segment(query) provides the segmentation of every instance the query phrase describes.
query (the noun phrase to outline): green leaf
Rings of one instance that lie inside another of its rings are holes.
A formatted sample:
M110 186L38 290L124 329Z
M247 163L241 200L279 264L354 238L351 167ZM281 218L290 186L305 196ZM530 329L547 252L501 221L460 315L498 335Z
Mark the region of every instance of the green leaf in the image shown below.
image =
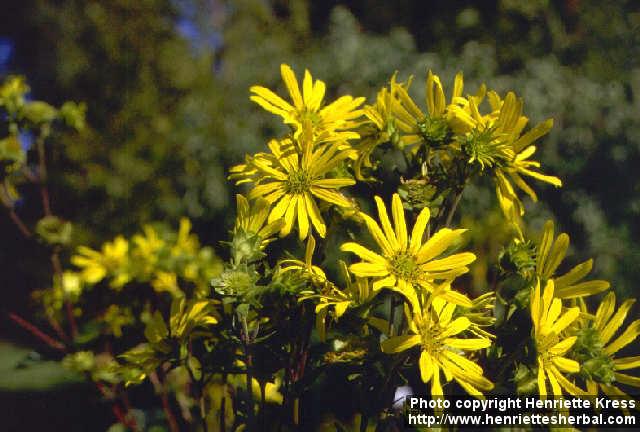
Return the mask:
M152 343L157 343L168 336L168 330L161 314L159 311L156 311L151 319L147 325L144 332L146 338Z
M189 368L193 374L196 380L200 380L202 377L202 369L200 361L195 357L193 356L189 356L187 360L187 364Z

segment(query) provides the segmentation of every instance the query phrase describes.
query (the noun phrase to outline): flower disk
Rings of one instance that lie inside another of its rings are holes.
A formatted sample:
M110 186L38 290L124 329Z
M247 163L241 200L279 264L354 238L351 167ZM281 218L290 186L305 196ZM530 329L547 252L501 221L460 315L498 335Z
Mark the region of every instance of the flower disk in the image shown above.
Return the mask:
M377 278L373 284L374 291L386 288L396 291L405 296L415 310L421 309L422 297L428 292L432 292L440 285L447 285L458 276L468 271L467 265L475 260L475 255L468 252L454 254L443 258L438 258L458 240L465 231L464 229L453 230L446 228L439 230L427 241L423 243L423 237L430 218L429 208L424 208L420 213L409 238L402 204L398 194L394 194L392 200L392 213L394 228L390 222L385 205L381 198L376 196L380 225L368 215L360 213L370 233L381 250L379 254L357 243L351 242L344 243L340 249L357 254L363 261L351 265L349 269L356 276ZM445 288L440 295L451 302L467 306L471 303L466 296Z
M231 178L236 178L238 183L251 182L255 184L248 196L251 200L263 198L272 206L268 218L268 225L284 218L280 233L281 237L288 235L297 221L300 240L307 238L311 225L322 238L326 235L326 226L316 203L317 199L342 207L351 207L351 202L336 190L342 187L353 185L355 180L347 178L326 178L326 174L352 155L349 150L342 150L340 144L333 143L314 148L311 142L294 142L289 139L278 141L273 139L269 144L272 153L260 153L252 157L248 157L246 164L239 165L231 169Z

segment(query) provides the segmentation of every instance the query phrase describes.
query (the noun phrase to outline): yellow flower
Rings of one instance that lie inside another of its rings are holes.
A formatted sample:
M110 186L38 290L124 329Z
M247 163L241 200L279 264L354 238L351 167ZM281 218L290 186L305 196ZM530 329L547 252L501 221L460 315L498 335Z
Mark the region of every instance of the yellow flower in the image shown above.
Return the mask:
M479 350L491 346L491 341L486 338L466 338L460 337L463 332L468 331L472 323L469 319L463 316L453 319L456 305L446 302L436 297L429 309L414 311L411 316L405 307L410 334L391 337L383 342L381 346L383 353L396 353L404 351L416 346L420 346L419 368L422 381L426 383L431 382L431 397L443 396L440 372L444 374L445 381L455 380L471 395L482 398L482 391L487 391L493 389L493 384L483 376L483 369L476 363L464 355L466 351Z
M576 342L577 336L565 337L562 332L578 318L580 311L579 307L569 308L562 314L562 300L554 297L554 284L552 279L548 281L541 296L539 279L531 293L530 309L533 326L533 334L536 345L538 372L538 389L541 397L546 397L547 393L546 381L548 380L551 386L552 394L556 397L562 396L562 389L573 395L583 395L584 391L568 380L562 373L577 373L580 369L579 363L563 356Z
M237 205L237 215L234 230L236 233L242 231L248 235L256 235L261 239L260 250L264 249L268 243L274 239L270 238L281 229L282 223L281 219L266 224L270 209L269 202L263 198L259 198L255 200L253 205L250 205L248 200L242 195L236 195Z
M553 278L555 287L555 297L566 299L576 298L596 294L608 289L610 285L608 281L600 280L582 281L591 271L593 263L592 258L574 267L562 276L553 276L556 270L566 255L570 239L566 233L561 233L558 237L554 239L554 222L550 220L545 223L544 230L538 249L536 261L536 273L543 281Z
M84 282L91 284L95 284L99 282L107 276L114 276L114 280L110 284L115 288L120 288L132 278L127 271L129 245L126 239L122 236L118 236L111 242L107 242L103 244L101 252L92 249L85 246L79 246L77 250L77 254L71 257L71 262L76 266L81 268L81 277Z
M364 124L360 132L361 139L353 146L357 153L357 157L353 166L356 179L363 180L367 179L362 173L362 167L371 168L373 165L370 160L371 154L379 144L389 141L402 148L406 145L395 121L392 117L390 110L392 99L391 91L385 87L378 92L375 105L367 105L362 109L369 122Z
M313 235L308 235L305 253L305 257L304 261L293 259L280 260L279 264L282 272L293 271L298 271L305 275L308 279L317 284L322 285L328 282L325 272L319 267L312 264L312 259L316 243Z
M640 334L640 319L633 321L617 338L613 337L620 329L631 307L635 303L635 299L628 299L614 313L616 302L615 294L611 291L601 303L598 308L592 324L589 328L596 331L598 342L598 347L601 355L590 364L588 359L583 365L583 370L589 370L591 365L606 369L603 373L597 374L586 381L589 395L596 395L599 386L606 395L613 397L627 396L624 392L613 384L617 382L622 384L640 388L640 378L632 376L619 372L640 367L640 356L614 358L615 354L623 348L635 341Z
M301 93L294 71L287 65L281 64L281 75L293 104L286 101L272 91L262 86L254 86L249 90L254 94L249 98L266 110L282 117L285 123L289 124L295 129L294 138L298 138L303 131L311 132L310 136L315 142L340 141L360 138L357 133L350 131L360 123L355 120L362 116L362 111L357 109L366 99L361 97L343 96L325 107L323 101L325 94L325 82L318 80L314 81L309 71L305 70Z
M489 100L495 108L499 107L495 121L489 124L495 128L495 133L502 136L509 145L509 159L504 163L499 165L495 170L496 182L496 191L500 205L505 215L513 222L517 222L524 213L524 208L515 190L514 185L525 193L536 203L537 196L534 190L524 181L523 176L530 177L559 187L563 185L559 178L543 174L535 170L540 167L540 163L528 159L535 154L536 148L532 143L549 132L553 125L553 120L549 119L531 129L526 133L522 135L522 131L527 123L528 119L522 115L522 100L517 98L514 93L509 92L502 103L498 95L490 92Z
M239 179L237 183L252 182L256 185L248 195L249 199L263 198L273 206L269 214L268 223L272 223L283 218L284 222L280 232L281 237L290 233L296 220L300 239L305 239L310 231L311 225L322 238L326 235L326 226L316 203L316 198L341 207L352 207L351 202L336 190L342 187L353 185L355 180L347 178L326 178L326 174L352 155L352 151L342 150L337 143L314 148L310 142L300 144L301 154L289 138L281 141L273 140L269 143L270 154L260 153L252 157L248 157L247 163L232 168L230 177Z
M82 292L82 281L81 275L75 272L67 271L63 271L61 281L61 286L64 293L66 297L73 298L78 298Z
M121 307L112 303L107 309L102 317L102 319L108 326L112 334L117 338L121 338L123 334L122 328L133 324L136 322L130 309L125 307Z
M160 252L165 245L164 240L160 238L156 230L150 225L145 225L143 228L144 235L140 234L137 234L133 236L132 240L135 246L133 250L134 255L140 260L139 264L141 273L146 274L152 273L159 259Z
M168 292L175 296L179 296L184 295L180 289L178 284L177 277L176 273L158 270L155 274L155 278L151 282L153 289L157 292Z
M495 92L490 91L487 96L492 112L482 115L478 106L483 98L483 93L468 98L456 97L447 112L452 128L456 134L462 134L456 138L461 149L469 158L469 163L479 162L482 170L488 167L493 168L496 184L496 192L500 206L507 219L519 225L520 218L524 213L524 208L515 188L522 190L536 203L537 197L535 192L525 181L523 177L530 177L559 187L563 184L559 178L540 173L536 169L540 167L540 162L530 160L537 148L531 143L549 132L553 125L553 120L549 119L537 125L524 134L522 133L529 120L522 113L523 101L512 92L508 92L504 100Z
M407 90L411 86L412 78L405 82L397 83L395 73L391 78L389 88L383 88L378 94L375 106L369 106L365 108L365 114L376 126L382 133L381 139L389 140L400 149L422 141L422 136L419 124L424 121L425 116L408 94Z
M189 219L183 217L180 220L176 241L171 250L172 255L176 256L181 255L194 255L197 251L199 247L199 242L197 236L191 233L192 224Z
M380 197L375 197L379 215L380 225L364 212L360 214L373 238L381 250L380 254L368 249L361 245L353 242L344 243L340 249L357 254L363 261L350 265L349 270L356 276L377 278L373 283L374 292L385 287L394 290L405 296L415 310L420 310L421 298L427 292L434 291L439 282L446 286L456 277L468 271L467 265L475 260L475 255L468 252L454 254L443 258L438 258L457 241L465 230L453 230L445 228L437 232L427 241L423 242L424 233L430 218L429 208L424 208L420 213L409 237L403 208L399 195L394 193L392 201L393 228L389 219L385 205ZM464 295L448 289L438 290L444 298L453 303L470 306L470 300Z
M448 109L442 85L438 76L429 71L426 80L426 98L427 114L421 110L408 94L408 90L411 80L406 83L396 83L394 75L391 81L391 96L386 104L396 127L403 134L402 141L403 146L409 145L423 141L429 146L438 147L449 143L452 137L453 130L452 125L456 123L456 114ZM455 77L451 100L451 107L457 101L462 99L463 83L463 75L459 72Z

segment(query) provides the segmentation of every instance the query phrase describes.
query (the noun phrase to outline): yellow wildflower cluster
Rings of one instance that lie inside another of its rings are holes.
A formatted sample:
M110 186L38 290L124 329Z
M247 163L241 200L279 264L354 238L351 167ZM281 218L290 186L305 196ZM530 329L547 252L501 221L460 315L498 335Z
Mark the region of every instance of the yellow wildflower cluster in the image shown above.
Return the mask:
M258 237L253 249L262 252L277 231L283 238L297 229L299 240L307 240L304 260L293 258L279 261L277 275L300 274L308 287L299 292L299 301L315 300L316 327L322 341L327 337L327 317L337 321L349 311L368 310L381 293L402 301L403 319L365 316L365 334L373 327L381 332L381 350L388 354L413 353L423 382L430 383L432 396L443 395L443 383L455 381L470 394L480 397L494 386L478 363L483 349L493 346L495 337L488 329L497 320L491 315L496 296L492 291L473 300L453 286L477 258L473 253L460 251L465 230L450 228L457 203L466 184L477 176L488 175L494 180L498 203L505 217L516 229L514 265L525 282L524 309L528 304L535 363L531 367L539 394L554 393L584 394L580 381L591 390L599 388L611 395L619 391L612 383L640 384L637 380L618 371L640 365L636 358L612 359L614 353L637 336L635 323L613 343L608 343L626 313L628 303L608 322L613 297L606 297L595 319L588 314L583 298L609 289L608 281L585 280L593 267L590 259L563 274L556 274L569 248L569 237L564 233L555 238L553 223L548 222L537 248L524 238L522 219L525 210L517 189L536 201L538 196L524 179L528 177L560 187L560 179L539 172L540 164L530 158L536 153L535 141L551 131L552 119L525 130L529 120L523 113L523 101L510 91L504 97L482 85L475 94L465 94L462 73L456 74L450 98L446 97L440 77L427 72L424 110L409 95L412 79L400 83L395 76L379 91L373 105L363 105L365 99L345 96L325 105L326 85L305 71L301 89L292 68L281 65L281 74L291 102L262 86L251 87L251 100L280 117L292 129L287 136L268 142L269 151L247 156L245 162L232 168L230 178L252 186L245 197L238 195L238 215L233 242L249 231ZM401 151L420 174L400 183L412 187L410 199L403 201L400 194L392 193L390 213L382 196L374 196L377 219L360 209L369 205L346 194L359 181L375 182L379 160L372 160L376 152L391 148ZM340 250L360 259L349 264L340 261L343 289L324 268L313 263L317 235L322 241L327 235L326 211L337 208L367 230L371 240L353 238L340 244ZM597 365L583 352L594 344L600 344ZM246 259L252 254L233 254Z
M393 227L383 200L375 196L380 224L363 212L361 216L379 249L379 253L353 242L344 243L341 250L355 253L362 261L351 265L348 270L362 278L373 278L373 292L386 288L400 293L408 302L405 311L409 334L389 337L382 345L383 352L396 353L409 349L417 345L421 346L419 365L422 381L431 383L432 396L443 396L440 374L441 370L446 381L456 380L470 395L481 396L483 391L493 389L493 384L484 377L482 368L464 355L465 352L486 348L491 345L491 335L486 332L477 333L477 337L464 337L474 333L472 321L464 315L452 321L454 311L472 308L474 304L467 296L451 289L451 284L456 277L468 271L467 265L475 260L475 255L468 252L445 254L459 241L464 230L441 229L424 242L425 230L429 222L430 213L428 208L423 209L418 216L409 237L403 206L397 193L392 198Z
M49 316L58 316L66 302L79 303L82 299L82 294L101 283L118 292L130 286L148 285L158 294L169 293L172 298L183 297L188 293L198 298L206 297L210 292L209 281L221 271L221 263L209 247L201 247L197 238L191 231L191 222L182 218L178 231L174 232L161 225L145 225L142 232L128 239L120 235L111 241L106 242L97 250L84 246L79 246L70 260L76 269L64 271L59 277L55 277L53 287L39 293ZM133 314L131 305L114 302L109 305L98 320L106 325L107 332L118 338L122 336L122 328L136 323L137 319ZM77 312L82 311L78 305Z
M443 228L432 234L429 226L431 214L428 208L423 208L409 234L402 203L398 194L393 195L391 208L393 227L382 197L375 196L379 222L357 209L354 201L346 196L340 189L356 184L363 166L370 166L370 154L381 141L397 139L402 148L418 143L426 137L443 133L442 142L429 141L428 145L454 144L448 125L459 122L458 133L470 133L479 128L489 129L497 120L474 119L477 125L467 126L453 115L454 109L445 107L439 79L430 72L428 80L428 116L421 112L407 95L408 84L398 84L392 77L391 88L380 91L375 105L360 109L365 99L343 96L328 105L323 104L326 85L321 81L315 81L306 70L301 91L294 73L288 65L282 65L281 71L291 104L264 86L251 87L252 100L268 111L280 116L291 128L291 135L268 142L269 152L246 156L245 163L232 168L230 178L253 185L246 198L259 204L260 225L281 222L280 235L287 236L297 226L299 240L308 239L305 260L285 260L280 263L283 272L296 271L304 275L317 290L303 293L301 300L317 299L318 329L324 337L325 319L330 309L336 321L351 307L356 308L372 300L380 290L385 289L399 293L405 301L409 336L391 335L382 347L385 352L396 353L416 344L395 344L397 338L424 341L420 364L423 381L432 383L432 393L441 395L440 370L447 382L453 378L472 394L478 395L492 387L479 366L465 356L464 352L489 347L491 335L467 317L452 320L452 314L470 312L475 305L467 296L451 288L454 279L468 271L467 265L475 260L475 255L468 252L453 253L465 230ZM374 251L357 242L346 242L341 247L342 251L354 253L362 260L347 267L356 280L346 275L347 288L343 290L328 279L324 271L312 263L315 241L312 230L324 239L328 231L322 212L332 206L349 209L356 219L364 223L379 250ZM452 105L463 110L469 110L467 99L462 98L462 79L458 76ZM247 220L248 203L242 198L242 213L239 220ZM475 316L486 316L487 310L476 311ZM441 338L437 344L430 341L431 337Z
M149 282L157 292L168 292L175 296L183 295L177 279L182 279L196 285L196 291L206 296L210 278L219 273L220 264L210 248L202 248L196 236L191 233L191 223L188 219L182 218L177 234L162 228L149 225L143 226L143 233L135 234L130 240L118 235L113 241L104 243L100 251L84 246L79 246L76 254L71 257L71 262L77 267L80 280L86 286L92 286L106 279L111 289L120 290L129 282Z
M579 264L565 274L555 277L554 273L565 257L569 244L569 237L564 232L555 238L553 222L547 221L537 251L535 285L531 292L530 307L537 362L537 384L539 395L546 396L548 392L547 381L554 396L561 396L564 392L576 396L599 394L599 390L609 397L629 397L614 384L619 383L627 386L640 387L640 378L635 377L619 372L640 367L640 357L613 358L616 353L634 341L640 334L640 320L633 321L615 340L614 335L620 330L629 311L635 300L627 300L615 311L616 301L614 292L610 292L601 302L595 315L589 313L584 297L597 294L609 288L609 283L601 280L582 281L592 269L592 259ZM564 374L573 374L574 380L567 378Z
M475 94L465 94L462 73L456 74L449 99L438 76L429 71L426 76L424 109L409 96L412 79L400 83L394 75L369 106L364 98L345 95L326 102L327 86L305 70L301 84L290 66L280 66L287 98L263 86L252 86L250 99L288 125L288 134L269 140L265 148L231 169L229 178L248 188L236 197L237 216L231 232L229 259L222 265L209 247L201 247L188 219L182 219L177 233L160 225L148 225L130 239L120 235L96 249L80 246L70 258L74 270L59 271L46 301L54 326L64 304L75 338L98 338L80 334L74 317L82 317L81 295L90 289L109 300L96 320L100 334L121 345L129 339L121 337L132 328L142 329L147 342L128 348L117 360L110 354L101 359L88 350L71 354L65 362L98 380L131 384L150 378L158 393L167 394L158 381L172 373L183 375L183 393L196 389L201 421L215 417L225 425L228 407L240 407L247 431L253 428L254 416L270 400L292 414L291 425L299 427L300 399L327 368L343 368L351 387L363 396L379 390L384 397L403 377L412 386L429 386L432 399L460 390L480 399L495 388L520 394L537 393L543 398L602 393L625 398L625 386L640 387L640 380L626 371L640 367L640 356L622 356L621 351L640 336L640 319L621 329L634 301L627 300L616 309L616 295L608 292L593 315L587 303L611 287L607 281L588 278L594 263L589 259L566 271L562 266L571 245L567 233L555 234L554 223L548 221L538 242L526 238L520 190L534 201L538 198L527 177L560 187L561 179L541 173L534 142L549 132L553 123L550 119L527 130L528 119L523 113L523 101L510 91L504 97L482 85ZM473 278L466 275L477 257L466 249L466 229L456 228L455 214L467 183L487 175L494 181L497 199L494 227L508 220L510 242L500 253L492 291L484 292L475 285L489 274L488 265ZM390 415L386 409L377 413L379 420ZM238 404L235 397L244 393L247 399Z
M372 166L369 158L376 145L390 140L400 148L411 147L415 153L425 147L430 157L438 156L442 158L461 157L480 174L489 173L494 179L499 203L506 217L519 228L520 217L524 214L524 207L516 192L516 186L536 202L537 196L533 189L524 181L523 176L532 178L560 187L562 182L557 177L545 175L536 170L541 164L530 159L536 151L534 141L548 133L554 122L550 119L523 133L529 119L522 114L523 102L511 91L503 98L494 91L487 91L484 84L475 95L463 96L464 86L462 73L456 75L450 101L447 102L440 78L429 70L426 81L426 112L420 109L407 92L412 82L398 83L394 76L389 85L378 93L376 104L364 108L365 114L377 131L362 142L356 166L359 177L361 168ZM490 109L481 114L481 105L486 98Z

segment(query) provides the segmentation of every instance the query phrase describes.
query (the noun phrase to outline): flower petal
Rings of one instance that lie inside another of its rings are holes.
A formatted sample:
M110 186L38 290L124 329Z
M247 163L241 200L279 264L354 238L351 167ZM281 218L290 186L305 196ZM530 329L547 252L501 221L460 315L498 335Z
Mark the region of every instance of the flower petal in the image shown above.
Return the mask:
M411 348L421 343L421 337L418 335L403 335L399 336L395 336L385 340L381 344L381 351L388 354L401 352Z

